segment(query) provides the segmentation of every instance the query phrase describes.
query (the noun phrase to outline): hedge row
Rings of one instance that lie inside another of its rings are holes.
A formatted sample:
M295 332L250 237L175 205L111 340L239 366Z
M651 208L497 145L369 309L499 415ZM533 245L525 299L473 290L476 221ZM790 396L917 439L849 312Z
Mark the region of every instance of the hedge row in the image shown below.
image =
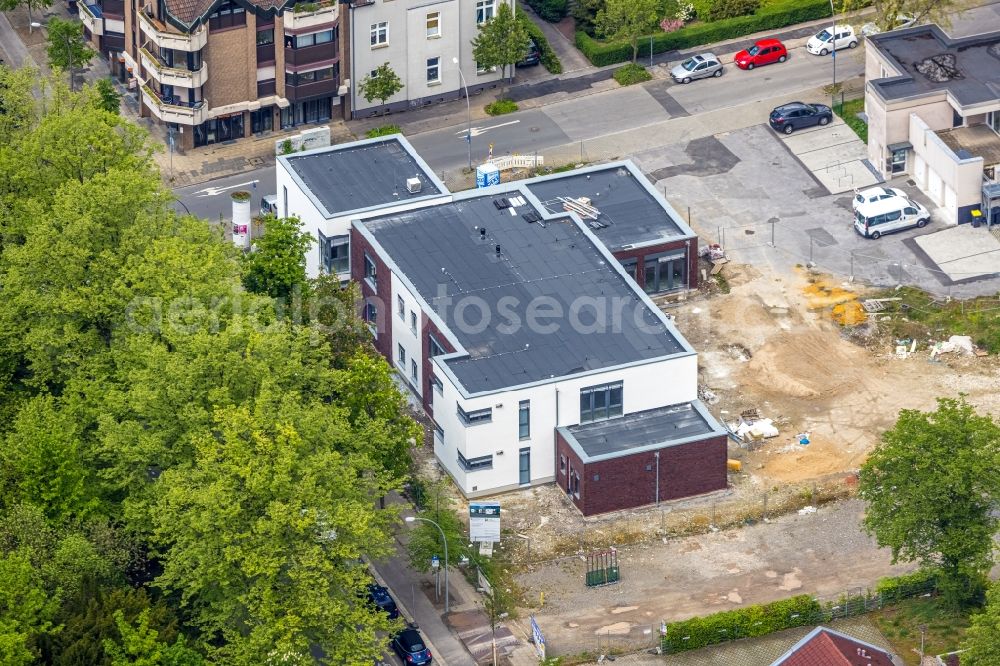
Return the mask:
M652 48L654 54L683 49L741 37L755 33L782 28L796 24L829 17L830 13L829 0L777 0L764 7L755 14L705 23L696 23L671 33L657 33L653 35ZM582 31L576 31L576 47L596 66L605 66L630 60L632 56L631 47L627 42L601 42ZM648 36L639 39L639 56L650 57L650 40ZM863 6L871 3L866 1Z
M665 653L673 653L700 648L738 638L756 637L811 623L822 610L820 603L809 595L800 595L791 598L762 605L754 605L672 623L666 624L666 632L662 638L662 646Z
M568 0L525 0L527 3L542 19L552 23L558 22L568 15L569 9Z
M910 574L879 579L874 589L857 596L843 597L839 601L822 603L808 595L802 595L764 605L754 605L667 624L661 643L663 651L668 654L701 648L735 639L761 636L793 627L826 623L834 619L866 613L936 589L937 575L935 571L922 569Z
M523 9L518 7L516 11L525 25L529 35L537 45L540 53L540 60L542 65L552 74L558 74L562 73L562 66L557 56L551 47L545 35L539 26L533 22Z

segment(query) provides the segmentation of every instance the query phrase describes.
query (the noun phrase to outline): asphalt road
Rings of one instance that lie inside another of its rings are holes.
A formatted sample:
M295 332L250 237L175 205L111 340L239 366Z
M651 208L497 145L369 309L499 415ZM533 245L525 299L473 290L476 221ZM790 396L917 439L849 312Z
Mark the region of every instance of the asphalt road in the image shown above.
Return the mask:
M181 213L188 212L201 218L217 220L221 217L227 220L231 219L231 200L229 196L232 192L242 189L252 193L251 210L255 212L259 210L260 201L263 196L275 193L275 166L270 166L248 172L186 187L175 189L174 193L178 200L174 208Z

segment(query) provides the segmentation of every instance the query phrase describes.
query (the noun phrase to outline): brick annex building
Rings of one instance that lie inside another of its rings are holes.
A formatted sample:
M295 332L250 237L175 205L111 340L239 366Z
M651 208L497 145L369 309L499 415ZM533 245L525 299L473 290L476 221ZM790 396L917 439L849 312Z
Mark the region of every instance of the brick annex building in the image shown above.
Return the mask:
M584 515L608 512L726 488L727 433L697 398L698 355L650 297L696 287L697 238L632 163L625 161L461 193L449 192L401 136L319 149L278 159L277 180L279 214L298 217L317 243L306 260L309 274L330 273L359 283L364 299L362 315L373 334L375 347L395 366L400 381L435 422L434 451L439 462L468 498L556 482Z

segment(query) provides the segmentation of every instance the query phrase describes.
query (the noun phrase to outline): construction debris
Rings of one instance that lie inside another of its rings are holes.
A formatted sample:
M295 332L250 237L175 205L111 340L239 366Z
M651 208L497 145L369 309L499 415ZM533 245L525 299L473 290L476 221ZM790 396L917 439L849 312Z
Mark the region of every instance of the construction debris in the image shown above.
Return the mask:
M726 259L726 255L721 245L717 244L711 244L702 247L699 253L701 257L705 258L714 263Z
M699 399L706 404L711 405L718 403L719 399L718 395L708 388L699 387L698 392Z
M932 359L939 355L949 353L960 351L967 355L972 355L976 352L970 336L951 336L947 341L935 343L931 349L930 358Z
M862 302L862 305L865 311L870 314L881 312L886 308L884 304L888 302L901 301L903 298L895 297L893 298L871 299L867 299Z
M758 419L748 421L742 418L736 427L732 429L736 436L746 442L750 442L777 437L780 431L773 424L773 420L768 418Z
M801 515L813 514L817 512L817 510L815 507L810 505L798 510L798 514Z

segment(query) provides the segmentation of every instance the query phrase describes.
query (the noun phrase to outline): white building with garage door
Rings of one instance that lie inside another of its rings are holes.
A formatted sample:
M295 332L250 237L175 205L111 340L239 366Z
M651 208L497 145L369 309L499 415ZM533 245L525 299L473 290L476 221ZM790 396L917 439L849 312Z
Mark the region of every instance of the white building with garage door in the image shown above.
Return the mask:
M1000 224L1000 93L1000 31L956 39L950 37L934 24L883 33L867 38L865 110L869 121L868 143L869 159L887 179L907 174L940 209L942 220L953 224L972 221L978 209L989 222Z

